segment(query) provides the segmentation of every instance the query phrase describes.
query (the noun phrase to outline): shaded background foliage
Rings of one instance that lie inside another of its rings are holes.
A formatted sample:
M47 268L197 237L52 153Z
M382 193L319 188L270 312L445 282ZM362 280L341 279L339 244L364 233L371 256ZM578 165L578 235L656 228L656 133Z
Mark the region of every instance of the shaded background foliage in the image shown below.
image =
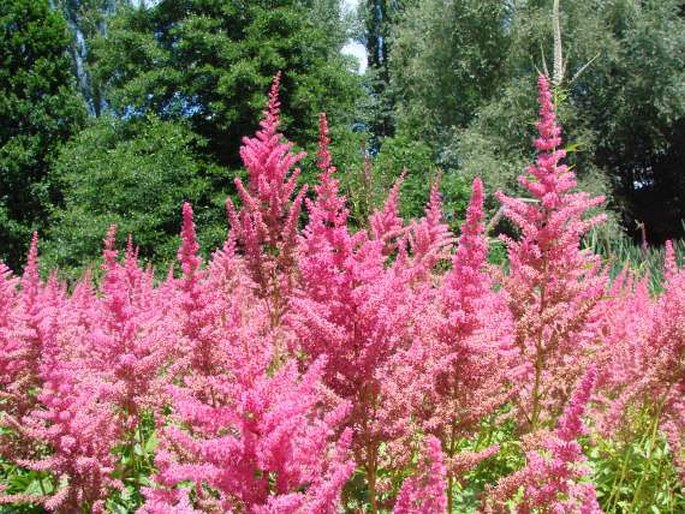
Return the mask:
M243 135L254 132L271 76L281 69L285 134L296 142L314 142L318 111L328 112L342 186L350 201L352 221L360 225L393 182L404 172L402 212L407 218L420 214L432 180L439 174L451 224L458 225L465 208L469 178L482 175L488 191L500 189L516 195L516 177L531 158L530 142L535 128L528 119L535 100L531 85L539 71L554 68L553 0L361 0L355 13L347 14L338 0L257 0L246 2L211 0L165 0L158 2L122 0L6 0L0 7L1 68L0 187L0 258L18 269L33 229L42 231L47 261L64 269L93 261L107 220L135 233L143 256L160 265L172 255L181 199L193 200L205 249L220 243L227 228L219 208L233 192L232 178L243 173L237 150ZM554 89L571 161L585 189L606 193L622 238L642 239L644 225L650 244L683 235L685 179L682 172L685 125L685 10L681 0L560 1L559 21L564 72ZM363 75L355 74L353 59L340 52L350 37L366 46L369 66ZM314 160L311 151L302 177L311 177Z
M665 238L681 236L684 204L682 200L682 150L685 80L685 22L682 2L676 0L600 2L583 0L561 3L560 23L565 74L555 90L573 159L582 180L593 183L613 197L613 208L619 213L626 228L633 229L635 220L646 223L651 241L660 244ZM482 175L491 187L510 190L522 164L530 159L528 146L534 127L521 115L532 107L534 99L528 87L538 72L548 68L552 73L553 55L552 1L447 2L438 0L411 3L394 32L396 71L387 88L404 99L396 117L400 131L411 132L418 127L433 144L437 159L453 163L468 175Z
M60 13L50 9L47 2L28 0L14 0L0 4L0 243L0 258L15 266L23 259L24 250L28 247L31 231L45 227L48 221L45 205L50 202L46 180L46 175L60 143L64 142L81 127L85 117L82 101L75 89L70 61L65 49L69 46L71 37L64 19Z

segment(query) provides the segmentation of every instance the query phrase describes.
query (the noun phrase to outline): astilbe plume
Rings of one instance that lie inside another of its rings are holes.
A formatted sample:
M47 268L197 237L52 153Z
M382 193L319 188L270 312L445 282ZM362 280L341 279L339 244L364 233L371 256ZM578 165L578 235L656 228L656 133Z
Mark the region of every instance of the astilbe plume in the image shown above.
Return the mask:
M664 291L656 303L653 328L647 340L646 354L650 357L644 369L644 397L652 401L656 398L661 410L662 425L671 443L682 475L685 476L685 455L682 450L685 436L685 270L678 267L672 244L669 240L666 245L666 258Z
M420 284L431 284L431 275L435 272L435 268L440 262L448 260L450 251L454 243L454 238L449 227L444 221L442 200L439 188L440 182L439 176L431 186L429 200L424 216L418 220L412 220L405 233L405 248L411 249L411 262L407 263L410 272L417 276L413 279Z
M507 246L510 269L502 280L516 324L515 343L528 370L517 400L519 414L524 428L535 429L551 423L560 413L570 393L568 388L583 372L596 349L606 278L600 266L599 257L580 249L580 238L590 228L603 220L602 215L586 218L587 211L603 202L603 197L590 197L587 193L570 191L576 186L575 174L565 165L560 163L566 153L561 147L561 129L556 122L548 78L542 75L538 79L540 119L537 125L539 136L534 142L538 153L536 161L518 181L533 195L533 202L499 193L498 197L503 206L505 214L521 231L521 239L504 238Z
M224 284L217 283L218 290L207 286L208 275L201 267L202 261L198 254L199 248L193 216L193 211L190 203L184 203L182 213L181 245L178 252L178 259L182 272L182 277L178 284L179 304L180 310L173 318L179 322L180 337L176 348L178 359L173 368L173 374L181 373L185 380L192 380L194 374L201 377L211 376L215 369L224 366L223 349L221 343L221 335L217 330L219 324L216 320L223 314L234 312L234 307L231 303L232 296L243 289L232 291L224 291ZM227 273L233 274L242 269L236 266ZM228 283L230 275L224 275ZM221 297L223 291L225 296Z
M445 493L446 487L446 467L439 439L429 435L424 442L424 451L415 474L405 480L400 491L395 505L393 509L393 514L436 514L446 511L448 503Z
M609 376L604 392L609 404L608 412L603 414L609 421L608 428L616 430L632 406L638 409L646 408L669 441L675 462L682 476L685 477L685 454L683 442L685 438L685 356L685 270L678 267L672 245L670 241L666 243L663 291L658 298L651 301L645 280L639 283L631 299L623 305L614 303L611 316L619 316L634 331L618 341L627 349L617 353L615 362L610 363Z
M407 319L404 327L406 344L397 345L392 353L379 364L375 375L382 377L380 394L383 399L383 408L378 410L379 424L383 426L389 454L393 454L394 468L400 468L410 462L414 435L426 427L422 424L431 410L429 396L434 384L432 366L434 331L443 319L438 306L441 280L436 266L448 262L455 238L443 220L442 205L437 181L432 185L430 198L423 217L417 220L411 220L404 230L397 230L400 235L397 246L398 252L390 268L394 280L403 285L407 302L412 306L411 318ZM389 200L393 205L396 201L396 197L391 193ZM394 207L386 205L385 212L393 212Z
M301 271L304 275L303 282L309 283L308 277L323 275L332 281L338 274L334 271L343 267L346 256L362 241L365 235L361 233L355 239L350 236L347 224L349 213L344 196L340 196L340 183L335 177L336 168L333 164L329 148L330 140L326 115L321 113L319 120L319 147L317 155L317 165L321 172L318 185L314 185L315 200L305 199L309 219L299 239L300 258L298 262ZM317 298L325 298L325 278L315 284L322 289L307 289Z
M20 417L31 409L35 400L35 391L40 386L39 369L43 341L40 336L37 325L40 317L40 297L42 290L38 268L39 264L38 253L38 234L34 232L32 238L26 265L20 280L20 291L16 293L16 280L6 280L4 290L8 303L3 307L6 326L3 331L2 366L3 370L2 385L4 400L4 411Z
M58 355L45 356L41 376L44 383L33 410L12 427L25 445L41 450L33 458L15 458L14 462L25 469L49 473L55 490L53 494L41 496L14 495L0 498L0 503L40 503L51 512L70 513L87 506L94 512L104 512L104 499L116 488L121 488L121 483L111 477L117 465L113 451L120 437L114 414L104 394L99 390L97 385L79 377L80 369Z
M102 386L83 367L73 341L81 334L78 311L74 309L63 288L53 275L45 286L41 284L37 271L37 256L34 240L23 284L31 299L34 332L31 337L40 342L40 352L32 365L34 394L29 412L11 414L5 411L4 425L11 430L7 445L3 444L4 456L22 468L46 474L54 490L51 494L33 495L24 494L0 496L0 503L39 503L52 512L71 512L85 506L96 512L103 511L103 501L112 488L122 486L119 482L110 478L115 466L112 450L117 442L118 432L114 413L104 398Z
M605 437L610 437L622 429L630 426L626 418L627 411L634 400L638 400L644 384L645 372L650 369L652 356L646 342L654 329L655 314L655 301L650 294L649 285L649 277L640 277L626 268L613 282L607 294L610 305L603 318L601 334L604 348L596 355L599 364L597 386L598 394L593 413L597 428Z
M8 404L11 400L13 394L10 390L22 366L20 358L21 339L16 336L16 319L18 307L18 298L17 289L19 280L4 263L0 262L0 399L4 411L8 411Z
M487 241L484 232L483 188L480 179L475 179L473 185L472 197L456 250L452 258L452 267L444 276L429 305L428 312L423 313L423 325L407 352L399 350L395 360L399 362L387 386L390 405L399 404L412 413L420 430L434 435L441 441L446 457L450 509L453 482L480 461L497 452L496 446L477 452L459 453L459 443L476 435L482 422L511 397L509 382L514 374L512 343L513 325L502 293L495 291L487 270ZM397 382L400 369L403 377Z
M102 267L104 272L101 288L102 298L98 303L98 323L88 335L93 351L90 361L94 371L108 384L112 402L118 410L123 429L134 431L139 424L144 412L155 404L158 393L158 374L164 358L164 341L166 337L159 309L155 308L152 290L152 272L145 272L138 266L137 253L129 237L123 264L118 261L118 252L115 247L116 226L111 226L105 239L104 260Z
M191 209L185 207L183 241L179 256L184 274L184 291L198 290L191 304L203 317L202 327L185 324L179 330L195 356L224 355L209 364L202 359L194 358L189 361L191 372L182 376L180 383L167 386L172 415L159 432L160 443L155 462L158 471L154 477L155 486L145 490L146 500L142 512L198 512L215 509L225 512L277 513L336 512L342 487L352 472L353 465L348 456L349 434L334 438L349 408L323 387L321 377L324 360L315 361L302 375L293 359L283 360L275 370L272 358L276 348L268 314L251 281L244 278L245 266L233 252L230 243L214 256L207 273L199 273ZM183 487L184 483L193 483L193 488ZM192 298L185 296L184 305Z
M492 513L512 512L507 503L517 497L518 493L522 492L520 499L516 503L515 512L523 514L534 512L593 514L602 512L597 500L594 487L589 480L590 471L577 438L587 433L582 419L592 394L597 374L596 368L592 365L580 381L560 418L554 431L541 430L528 436L524 442L526 453L526 466L514 473L504 478L491 491L484 511Z
M403 173L397 180L389 192L382 209L373 210L368 220L370 237L383 243L383 251L384 255L389 255L399 248L399 242L406 231L403 220L399 213L399 204L400 190L405 177Z
M214 396L210 402L204 401L189 388L177 387L170 392L172 399L172 422L160 432L160 444L155 461L158 471L153 478L156 487L145 490L147 501L141 512L192 512L218 509L223 512L336 512L342 487L352 473L353 466L347 455L348 435L332 443L334 433L348 409L344 403L333 408L320 386L320 366L314 366L302 377L292 362L282 366L271 378L264 367L254 366L248 359L266 364L260 357L243 349L244 356L232 376L227 373L212 377ZM243 347L254 344L254 340L232 342ZM183 486L190 483L192 488Z
M236 209L231 201L227 200L227 208L234 237L244 252L246 266L262 295L269 299L273 325L278 325L287 302L286 298L294 282L298 223L306 187L301 188L294 197L301 169L293 167L305 156L303 152L295 154L291 152L293 144L285 141L278 129L280 121L280 106L279 97L280 73L275 76L260 129L253 138L244 138L240 154L249 176L247 189L238 177L235 182L242 204L240 210Z
M338 192L338 185L328 158L319 161L322 170L316 198L308 203L309 221L300 240L300 267L301 285L291 300L292 312L286 321L295 333L303 351L313 360L323 355L328 358L323 380L332 390L352 403L352 410L346 424L355 431L352 445L357 463L366 473L373 512L377 508L375 494L376 472L380 463L379 449L381 442L389 438L387 432L391 427L382 419L383 400L381 396L381 386L384 380L382 366L399 347L406 346L410 336L409 329L414 311L408 277L398 262L390 262L390 255L397 246L403 223L397 213L397 188L391 193L383 210L375 213L372 234L362 230L352 235L346 225L347 209ZM326 155L327 136L323 122L320 155Z
M10 460L30 457L35 454L35 448L31 441L17 435L14 428L21 425L21 421L36 405L42 383L40 374L41 358L45 341L40 326L42 311L41 300L45 292L38 271L39 262L38 253L38 235L34 232L32 239L25 268L19 281L21 288L16 290L17 279L12 279L7 272L3 290L3 296L7 303L3 305L2 349L1 366L0 399L2 411L0 418L0 427L10 429L0 431L0 455Z

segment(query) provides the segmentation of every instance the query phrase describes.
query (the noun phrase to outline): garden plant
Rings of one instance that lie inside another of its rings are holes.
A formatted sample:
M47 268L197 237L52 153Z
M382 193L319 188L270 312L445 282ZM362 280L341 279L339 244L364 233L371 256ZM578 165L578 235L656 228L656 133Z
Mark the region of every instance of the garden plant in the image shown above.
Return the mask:
M327 118L319 117L318 182L303 186L298 163L304 158L280 132L279 75L275 76L257 135L243 139L240 153L247 179L235 179L239 200L225 203L229 227L226 243L205 260L200 255L192 205L182 204L178 263L164 275L140 265L135 233L123 238L113 225L105 235L101 269L88 271L75 283L62 283L56 270L42 279L39 270L39 236L34 234L24 271L18 275L0 263L0 512L90 512L294 514L352 512L419 514L467 512L508 513L685 512L685 272L667 243L660 289L650 287L652 276L625 267L619 274L582 242L590 230L603 223L602 199L577 190L575 170L567 166L549 78L539 75L536 159L518 178L527 198L494 193L512 230L502 238L507 254L506 265L490 265L484 186L476 177L465 221L456 235L445 221L438 179L432 186L423 217L406 221L400 214L402 177L362 227L354 225L331 154Z

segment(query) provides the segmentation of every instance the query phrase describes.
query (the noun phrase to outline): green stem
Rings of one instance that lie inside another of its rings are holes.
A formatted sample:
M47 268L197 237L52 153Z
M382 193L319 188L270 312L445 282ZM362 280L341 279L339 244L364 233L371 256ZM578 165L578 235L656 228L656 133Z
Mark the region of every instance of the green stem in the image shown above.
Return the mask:
M378 509L377 505L376 490L376 450L372 447L368 447L368 454L367 463L366 467L368 486L368 490L370 505L370 514L376 514Z
M454 498L454 475L451 469L448 473L447 497L448 501L447 510L448 514L453 514ZM451 462L455 452L456 439L457 421L456 416L452 419L448 450L448 456Z
M665 402L668 395L666 394L661 400L658 405L656 415L653 421L649 436L649 444L647 452L647 461L644 466L638 483L633 496L628 512L636 512L635 508L641 504L641 495L644 482L651 465L657 440L658 430L662 407Z
M47 493L44 486L43 481L43 476L39 476L39 480L38 480L41 492L43 496L47 496Z
M451 472L448 475L447 504L448 502L447 509L448 514L453 514L454 498L454 494L453 490L454 486L454 478Z
M624 482L631 454L631 447L627 444L624 450L624 457L621 468L620 474L614 476L614 480L612 484L611 493L607 502L607 512L613 512L619 499L618 493ZM613 505L611 504L613 499Z
M136 433L138 440L138 444L140 444L141 450L143 454L143 461L144 465L148 466L148 456L144 439L140 422L136 429Z

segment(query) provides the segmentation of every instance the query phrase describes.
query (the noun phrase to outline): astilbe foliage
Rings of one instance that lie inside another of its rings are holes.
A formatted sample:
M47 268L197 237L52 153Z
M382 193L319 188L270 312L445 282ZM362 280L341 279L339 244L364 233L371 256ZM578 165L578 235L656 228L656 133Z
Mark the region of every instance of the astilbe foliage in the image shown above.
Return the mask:
M537 125L539 136L534 142L538 153L536 161L519 180L532 196L532 201L497 193L506 215L521 232L520 239L505 238L509 261L509 271L502 277L502 284L508 295L510 308L516 323L515 343L527 370L517 401L520 420L525 430L533 430L545 425L549 426L560 413L570 393L569 387L582 373L596 351L601 313L601 302L606 288L606 278L600 266L599 257L579 248L581 236L604 219L602 215L588 216L588 211L604 202L602 197L590 197L586 192L573 192L576 182L574 172L560 161L567 155L561 146L561 128L557 125L548 78L542 75L538 79L540 115Z

